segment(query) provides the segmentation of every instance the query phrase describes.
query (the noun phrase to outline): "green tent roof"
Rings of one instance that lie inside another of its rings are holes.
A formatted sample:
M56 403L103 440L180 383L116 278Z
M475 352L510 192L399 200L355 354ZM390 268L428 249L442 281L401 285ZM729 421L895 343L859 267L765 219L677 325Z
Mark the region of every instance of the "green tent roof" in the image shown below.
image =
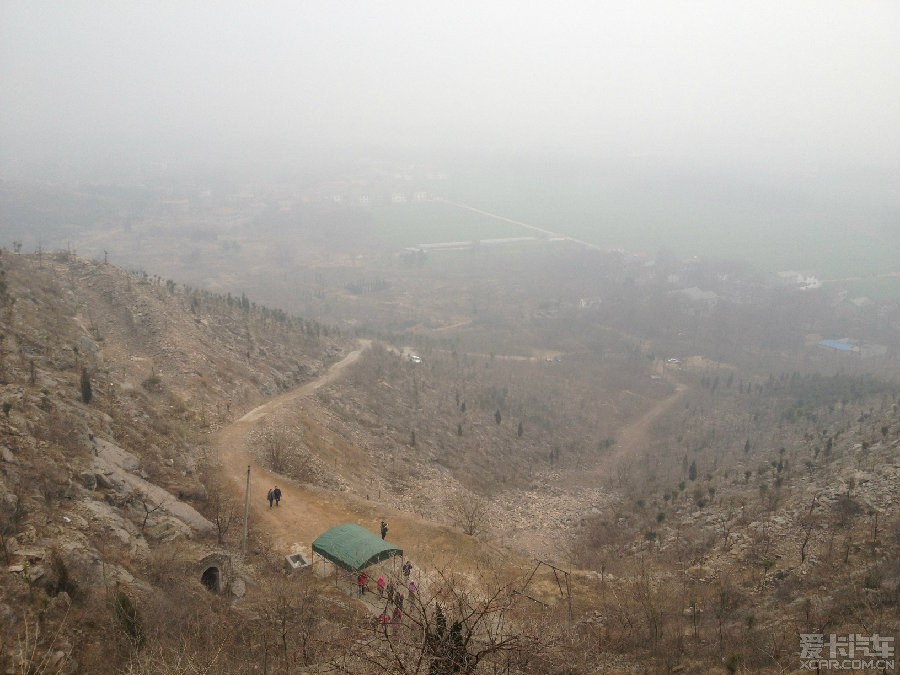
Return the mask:
M349 571L359 571L378 562L394 556L403 556L403 551L396 547L392 546L375 534L355 524L343 524L335 527L322 534L314 541L312 546L313 552L321 555L335 564Z

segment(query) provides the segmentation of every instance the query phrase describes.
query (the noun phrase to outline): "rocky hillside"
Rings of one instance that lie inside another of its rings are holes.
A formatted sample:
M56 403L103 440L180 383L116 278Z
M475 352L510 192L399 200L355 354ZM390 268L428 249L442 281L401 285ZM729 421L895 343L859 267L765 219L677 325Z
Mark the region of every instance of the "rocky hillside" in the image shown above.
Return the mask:
M103 665L121 663L150 630L164 630L152 620L153 606L176 627L192 613L210 611L214 600L203 595L194 569L226 536L214 460L208 453L209 432L261 400L313 378L345 351L350 343L325 326L253 304L246 297L217 296L149 276L79 259L69 254L19 255L0 251L0 529L0 673L113 672ZM235 563L227 591L240 596L247 583L265 583L265 577ZM143 624L132 612L142 605ZM110 635L109 645L97 640Z
M333 328L256 304L242 295L218 295L64 253L25 255L0 253L0 673L215 673L386 672L427 672L452 645L440 635L437 605L464 617L485 672L594 673L683 672L786 672L797 667L798 633L897 634L900 579L900 421L894 385L867 375L767 375L694 356L671 368L632 338L606 332L601 357L574 347L566 353L489 353L434 341L407 347L352 340ZM384 516L422 568L422 601L405 629L372 631L371 617L383 610L379 599L350 600L339 583L284 574L284 543L308 539L337 517L367 523ZM237 483L249 462L268 479L285 479L292 503L261 517L244 556L239 551ZM522 552L557 565L537 570ZM230 429L235 448L216 455ZM230 456L234 467L224 476L218 459Z

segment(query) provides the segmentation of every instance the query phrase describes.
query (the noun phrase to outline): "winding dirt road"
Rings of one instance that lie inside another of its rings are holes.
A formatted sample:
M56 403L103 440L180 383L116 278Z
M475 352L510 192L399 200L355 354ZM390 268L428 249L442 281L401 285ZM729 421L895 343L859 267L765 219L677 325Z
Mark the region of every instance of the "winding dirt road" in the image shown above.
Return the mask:
M278 552L285 555L299 551L308 554L313 540L328 529L343 523L355 523L374 532L378 531L380 520L385 517L390 527L388 541L399 546L420 565L436 569L458 564L462 560L478 558L476 540L450 528L440 526L349 493L336 493L310 486L296 484L258 464L248 450L248 441L251 431L276 412L297 405L322 387L338 379L346 368L354 364L369 345L369 341L360 341L361 346L330 367L326 373L317 379L260 405L221 430L216 437L215 442L224 475L231 485L233 494L243 500L248 468L250 472L251 494L250 530L262 530L272 541ZM268 489L276 485L282 490L281 506L270 509L265 498Z
M340 361L332 365L324 375L292 391L272 399L252 410L220 431L215 440L219 460L226 478L233 483L235 493L243 497L248 467L250 471L250 496L251 504L250 529L262 527L273 539L277 547L288 552L298 545L309 546L313 539L330 527L347 521L356 522L369 515L341 508L325 496L292 484L283 477L273 473L258 464L248 450L248 439L252 430L277 410L293 405L338 378L345 369L357 361L367 344L348 354ZM280 507L270 509L265 498L267 490L276 485L281 488L283 496Z

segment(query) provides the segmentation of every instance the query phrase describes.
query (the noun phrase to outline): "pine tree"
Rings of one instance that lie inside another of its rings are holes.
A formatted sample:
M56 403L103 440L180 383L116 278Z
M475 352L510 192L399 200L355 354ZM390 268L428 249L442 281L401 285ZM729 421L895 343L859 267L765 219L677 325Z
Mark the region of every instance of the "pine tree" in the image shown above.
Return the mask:
M85 404L89 404L93 397L90 379L87 368L82 368L81 383L81 394L82 400Z

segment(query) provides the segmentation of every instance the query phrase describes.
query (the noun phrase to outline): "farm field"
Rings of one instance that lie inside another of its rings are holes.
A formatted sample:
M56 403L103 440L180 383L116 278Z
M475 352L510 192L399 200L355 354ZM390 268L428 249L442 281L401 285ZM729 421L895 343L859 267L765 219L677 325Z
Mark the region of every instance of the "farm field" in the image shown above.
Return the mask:
M528 233L519 227L500 220L461 209L441 201L427 201L373 207L373 216L377 235L387 244L402 247L452 241L469 241L493 238L518 237Z
M889 207L881 206L877 195L870 200L853 200L812 190L799 196L796 189L743 185L726 179L705 183L700 178L639 171L597 169L580 172L563 170L552 176L529 168L492 172L488 175L462 172L446 187L447 197L493 213L603 246L655 254L665 249L682 258L693 256L744 261L763 273L795 268L829 278L870 276L898 271L895 252L900 249L900 223Z

